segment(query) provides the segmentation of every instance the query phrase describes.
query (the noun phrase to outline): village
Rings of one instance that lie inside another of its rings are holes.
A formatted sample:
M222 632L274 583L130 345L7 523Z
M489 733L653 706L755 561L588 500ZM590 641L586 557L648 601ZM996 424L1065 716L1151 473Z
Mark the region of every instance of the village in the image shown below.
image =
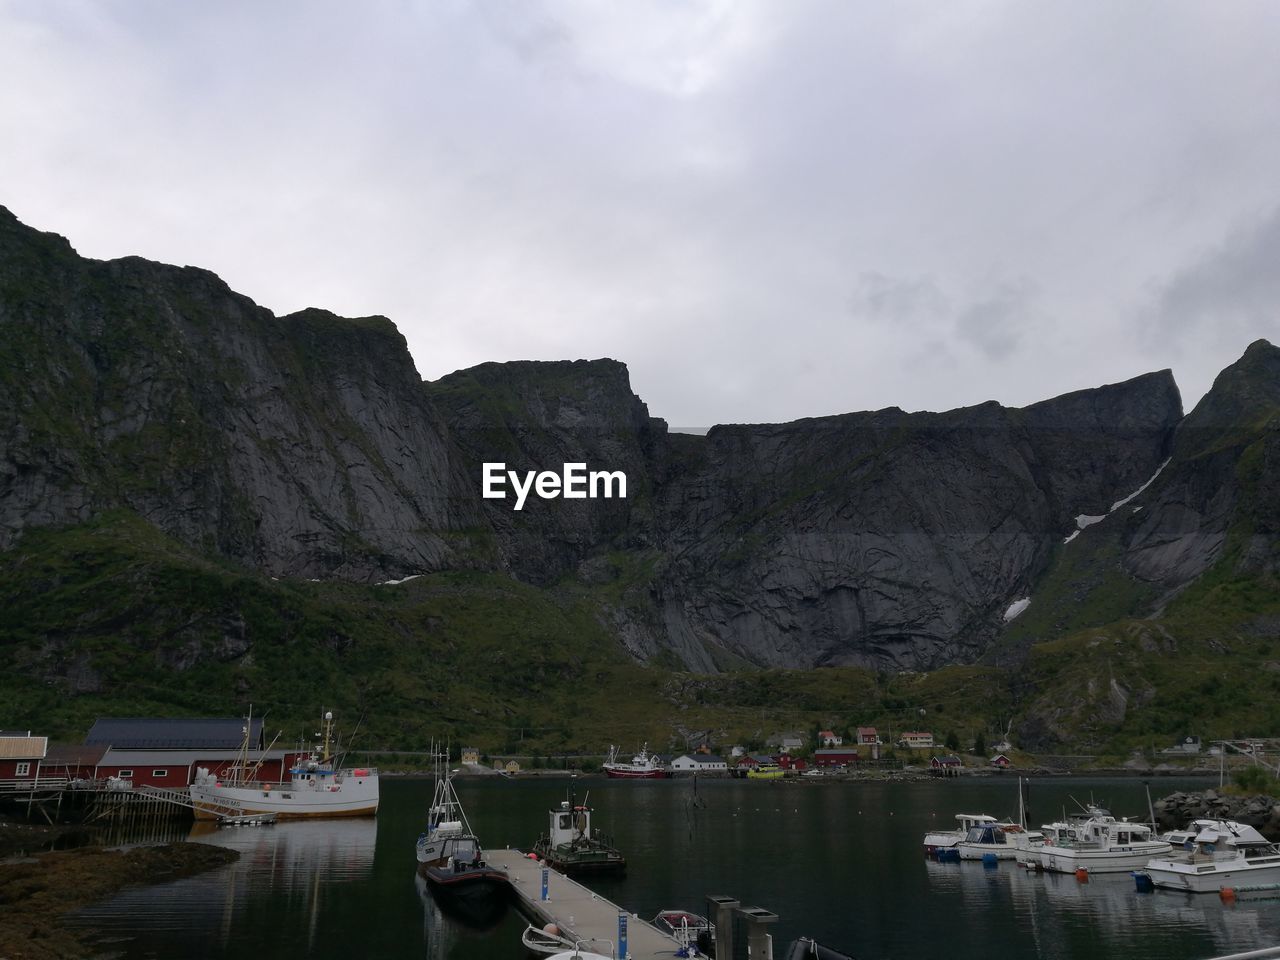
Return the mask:
M252 765L252 780L281 782L295 764L310 754L309 744L280 747L266 740L262 718L101 718L95 720L81 743L51 743L50 738L30 730L0 731L0 796L26 800L49 799L62 790L139 788L185 790L203 769L219 777L247 759ZM889 745L874 726L857 727L848 739L827 728L809 736L792 730L769 736L762 751L735 744L722 754L705 741L681 753L655 753L653 758L673 775L842 775L859 771L917 769L948 776L980 769L1003 769L1013 765L1006 744L997 744L993 755L963 757L958 749L940 749L930 732L907 731ZM461 774L499 774L509 776L569 771L587 775L601 770L602 755L585 753L551 757L483 753L478 747L466 746L455 752ZM393 751L389 754L412 774L416 753Z

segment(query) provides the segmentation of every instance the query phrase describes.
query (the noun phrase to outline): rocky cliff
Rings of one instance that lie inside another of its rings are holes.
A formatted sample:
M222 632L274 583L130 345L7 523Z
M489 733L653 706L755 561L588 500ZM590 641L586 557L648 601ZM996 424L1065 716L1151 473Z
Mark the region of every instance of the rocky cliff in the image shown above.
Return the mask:
M1257 343L1186 421L1168 370L1014 410L991 403L942 414L891 409L778 424L716 426L705 438L670 434L631 391L625 366L614 361L487 364L423 384L395 327L385 318L343 319L316 309L278 318L205 272L129 258L105 263L79 258L63 239L33 231L0 209L0 378L0 548L15 548L28 528L79 523L121 507L204 554L276 577L370 582L441 570L487 570L591 600L609 634L639 660L658 658L708 672L733 663L796 666L852 664L897 671L973 660L1002 638L1008 607L1053 575L1078 516L1103 517L1124 541L1122 575L1175 591L1220 556L1244 499L1255 505L1240 562L1275 566L1275 431L1253 415L1274 397L1276 348ZM626 500L532 500L524 510L480 497L480 470L487 460L525 471L579 461L628 474ZM1121 515L1111 508L1150 480L1172 456L1157 481Z

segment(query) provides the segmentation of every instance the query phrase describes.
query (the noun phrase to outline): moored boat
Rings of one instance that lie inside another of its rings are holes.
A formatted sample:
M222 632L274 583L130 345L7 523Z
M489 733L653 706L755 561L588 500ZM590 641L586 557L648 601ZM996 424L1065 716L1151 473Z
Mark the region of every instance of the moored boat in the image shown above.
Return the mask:
M709 956L714 950L715 926L707 917L687 911L673 909L660 911L650 923L659 930L674 938L687 955L699 953Z
M1028 832L1021 825L1010 822L982 823L971 828L965 838L955 845L961 860L981 860L988 856L994 856L997 860L1014 859L1017 855L1020 845L1015 837Z
M1153 830L1147 825L1116 818L1100 808L1090 807L1088 817L1073 824L1060 825L1051 838L1039 851L1040 865L1047 871L1073 874L1082 868L1091 873L1122 873L1140 869L1149 859L1169 853L1172 846L1167 842L1153 837Z
M435 896L448 901L461 912L482 917L505 905L510 887L509 878L505 872L485 862L478 840L473 836L464 836L451 844L452 853L444 862L421 865L419 870Z
M965 839L972 828L988 824L993 824L997 822L996 818L983 814L979 815L971 814L956 814L955 818L959 825L957 829L934 831L925 834L923 841L924 849L926 854L933 855L939 850L952 848Z
M1202 893L1243 886L1280 884L1280 849L1260 834L1255 828L1234 821L1203 819L1194 821L1191 827L1196 829L1191 849L1153 858L1146 864L1145 873L1156 887Z
M277 820L313 818L375 816L379 805L379 780L376 768L336 768L332 748L332 712L324 714L323 743L316 746L306 758L298 761L290 771L290 782L274 783L254 780L248 757L248 726L242 758L232 777L217 777L205 768L199 768L188 790L196 820L215 820L273 815Z
M535 855L552 867L569 875L582 874L621 873L625 871L626 861L620 852L613 847L609 839L593 831L591 823L592 811L586 804L576 805L571 797L549 812L549 832L537 840L532 848Z
M436 782L425 828L418 838L416 846L416 857L420 873L427 865L439 865L445 863L454 852L454 848L462 839L474 839L464 811L453 787L451 771L448 766L448 756L440 754L433 749L433 760Z
M671 772L657 755L648 753L646 743L630 762L620 761L618 747L611 745L608 759L601 765L605 773L609 778L632 779L651 779L670 778Z

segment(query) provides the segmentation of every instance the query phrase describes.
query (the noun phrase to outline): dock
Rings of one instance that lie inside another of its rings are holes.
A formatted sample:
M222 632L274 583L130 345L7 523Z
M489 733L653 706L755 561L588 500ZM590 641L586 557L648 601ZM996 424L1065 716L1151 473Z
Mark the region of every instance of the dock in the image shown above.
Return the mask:
M520 910L539 925L555 923L566 938L576 941L594 941L598 946L583 945L589 951L618 957L619 915L627 917L627 956L636 960L673 957L681 947L677 941L625 909L593 892L583 884L547 867L547 900L542 899L543 867L519 850L485 850L485 858L491 865L506 870Z

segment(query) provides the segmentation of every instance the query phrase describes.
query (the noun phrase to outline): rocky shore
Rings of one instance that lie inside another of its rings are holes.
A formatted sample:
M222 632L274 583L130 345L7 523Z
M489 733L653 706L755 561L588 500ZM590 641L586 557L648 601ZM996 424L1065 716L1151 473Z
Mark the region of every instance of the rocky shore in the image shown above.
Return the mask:
M83 938L83 931L68 929L60 920L68 912L114 894L129 885L160 882L185 877L234 862L240 856L236 851L200 843L188 842L130 849L125 851L90 848L51 852L0 863L0 960L62 960L92 956L94 951Z
M1179 829L1192 820L1202 818L1229 819L1254 827L1271 841L1280 840L1280 799L1264 795L1240 796L1210 789L1201 792L1176 792L1154 803L1154 812L1158 824L1164 829Z

